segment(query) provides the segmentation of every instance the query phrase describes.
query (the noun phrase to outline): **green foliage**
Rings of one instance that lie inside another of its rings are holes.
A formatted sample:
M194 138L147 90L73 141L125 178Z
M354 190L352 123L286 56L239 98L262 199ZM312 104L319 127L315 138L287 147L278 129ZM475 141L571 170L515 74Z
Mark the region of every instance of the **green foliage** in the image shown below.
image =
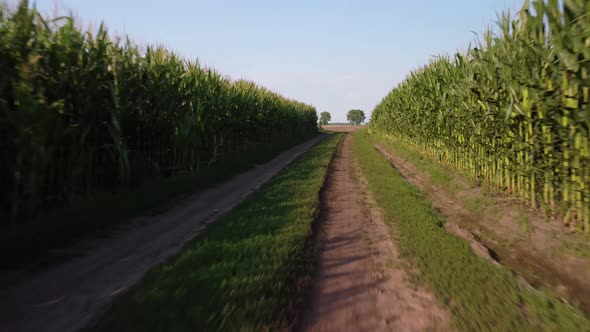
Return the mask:
M420 151L416 151L406 144L400 141L395 140L395 137L386 137L377 133L373 133L370 137L372 142L377 143L391 151L394 151L396 155L411 163L413 165L421 172L426 173L432 183L443 188L447 193L454 194L461 188L453 180L453 174L450 169L446 169L439 163L435 163L428 159L423 157Z
M496 186L517 197L530 206L543 209L548 215L560 217L566 224L590 231L590 62L590 2L582 0L567 0L561 6L557 0L527 0L516 20L508 13L502 15L498 23L500 34L485 33L476 47L453 58L441 57L424 67L411 73L404 81L386 96L373 112L371 122L372 130L393 136L421 150L424 155L470 175L478 182L483 181Z
M357 126L364 122L365 122L365 112L364 112L360 110L350 110L346 115L346 119L349 123Z
M286 141L281 140L271 143L261 143L247 153L228 154L221 157L215 167L204 168L196 172L150 179L139 185L119 188L115 191L108 190L95 193L92 198L77 200L66 206L55 208L47 212L42 223L23 223L3 230L0 234L0 259L4 268L27 268L31 266L48 266L68 258L71 252L58 249L68 248L85 236L93 236L104 233L108 234L112 226L130 221L135 217L143 215L154 215L171 207L187 196L195 193L196 188L201 189L213 186L255 166L268 161L286 149L298 143L296 140L285 137Z
M324 112L326 111L322 112L321 111L320 118L320 125L327 125L331 119L331 114L328 112Z
M369 190L374 193L377 204L382 208L386 223L393 224L397 236L400 253L415 265L419 271L418 277L435 293L439 301L446 306L453 317L456 328L467 331L590 331L590 323L581 312L551 295L535 290L523 283L508 270L496 266L472 253L469 243L447 232L442 226L444 222L427 200L417 189L405 181L401 175L373 148L364 129L353 134L353 150L368 184Z
M358 109L352 109L354 110L350 110L347 114L347 121L349 121L349 123L354 125L358 125L362 124L365 120L365 115L363 111Z
M215 164L226 153L252 151L258 144L273 142L285 135L301 140L317 132L317 114L312 106L290 100L247 81L231 81L214 70L200 67L198 63L185 60L161 47L139 48L127 39L123 41L110 37L102 24L95 33L79 30L71 17L55 19L44 18L24 0L13 13L0 3L0 161L0 219L4 222L30 218L51 206L65 203L75 197L92 195L96 190L141 182L154 176L165 176L191 172Z
M341 134L333 134L294 162L228 215L210 226L206 232L188 244L180 255L148 273L143 282L113 306L99 322L94 331L217 331L276 331L285 327L294 304L301 300L301 286L303 281L310 279L313 262L312 223L318 214L320 193L328 168Z

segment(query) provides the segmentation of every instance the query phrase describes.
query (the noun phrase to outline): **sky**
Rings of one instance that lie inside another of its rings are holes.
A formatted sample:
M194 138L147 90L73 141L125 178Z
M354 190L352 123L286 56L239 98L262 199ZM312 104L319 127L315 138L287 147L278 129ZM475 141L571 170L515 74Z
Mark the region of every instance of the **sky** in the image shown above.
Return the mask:
M51 15L71 12L82 21L84 26L96 28L103 20L110 32L128 36L141 45L160 44L188 58L198 59L200 63L234 79L248 79L290 98L314 105L318 112L331 112L332 122L346 122L346 112L351 109L364 110L368 120L373 109L389 91L397 85L412 70L427 63L434 56L466 49L476 36L494 23L499 12L508 8L513 16L525 0L373 0L357 1L335 0L157 0L32 0L41 11Z

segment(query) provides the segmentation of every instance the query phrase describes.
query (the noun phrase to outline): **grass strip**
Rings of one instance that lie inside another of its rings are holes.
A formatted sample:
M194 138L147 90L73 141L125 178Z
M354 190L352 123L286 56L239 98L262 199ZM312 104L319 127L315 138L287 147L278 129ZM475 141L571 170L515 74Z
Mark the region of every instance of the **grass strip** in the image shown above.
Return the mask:
M435 163L411 147L398 142L394 136L387 137L382 134L371 131L370 138L371 141L385 146L395 152L398 156L414 165L418 170L429 175L429 179L436 185L440 186L450 193L454 192L460 189L452 180L456 173L440 164ZM467 177L466 181L471 181L471 179Z
M222 156L216 164L192 174L185 174L169 177L157 177L143 182L139 185L131 187L121 187L112 191L99 193L89 199L81 199L61 208L50 211L40 221L21 224L14 227L0 228L0 259L2 263L0 270L31 266L47 266L62 258L54 249L67 248L83 237L99 235L110 230L114 225L121 224L139 215L154 214L166 209L175 202L197 191L205 189L250 169L257 164L267 162L285 150L303 142L305 139L295 139L271 144L261 144L256 150L245 153L238 153Z
M467 242L447 232L441 227L444 222L421 192L409 183L377 152L369 141L366 129L354 133L353 140L354 153L368 182L368 187L374 194L378 205L382 208L386 222L394 225L398 233L398 243L401 253L413 263L420 272L419 279L429 286L442 304L446 306L453 317L454 323L460 330L473 331L485 330L490 331L590 331L590 323L579 310L546 293L538 291L527 285L507 270L500 268L473 254Z
M475 215L484 216L496 216L502 212L496 203L494 196L503 194L497 188L493 188L483 183L477 183L473 178L460 173L455 170L451 167L420 153L415 146L411 146L404 143L396 137L392 135L386 135L372 131L369 136L369 140L395 153L395 155L415 166L418 171L427 175L430 182L450 195L454 195L462 190L466 190L478 186L483 189L482 194L473 196L466 197L463 203L468 210ZM521 210L520 222L524 232L530 232L530 224ZM501 242L508 245L504 239L495 237L496 241Z
M319 211L319 197L333 154L342 134L332 134L295 161L234 210L212 225L202 234L188 244L179 255L149 272L141 284L125 295L107 312L92 330L97 331L145 331L276 330L285 327L295 306L301 301L301 287L310 279L313 266L313 248L311 240L311 226Z

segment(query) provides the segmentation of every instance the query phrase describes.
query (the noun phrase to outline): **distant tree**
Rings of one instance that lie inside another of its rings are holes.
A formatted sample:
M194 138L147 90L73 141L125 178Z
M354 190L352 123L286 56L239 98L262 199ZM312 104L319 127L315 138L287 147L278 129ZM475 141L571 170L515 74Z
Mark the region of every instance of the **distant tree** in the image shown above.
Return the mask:
M365 121L365 115L363 111L358 109L352 109L354 110L350 110L347 114L347 119L349 123L355 125L359 125Z
M331 114L328 112L322 112L320 115L320 125L327 125L330 120L331 122Z

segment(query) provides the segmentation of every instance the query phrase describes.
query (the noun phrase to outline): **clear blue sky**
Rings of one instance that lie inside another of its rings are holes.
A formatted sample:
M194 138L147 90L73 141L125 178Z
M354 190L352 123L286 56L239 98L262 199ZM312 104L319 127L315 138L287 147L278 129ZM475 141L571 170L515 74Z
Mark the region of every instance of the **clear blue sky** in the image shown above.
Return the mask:
M103 20L111 31L127 35L141 44L162 44L187 57L198 58L201 63L235 79L242 78L254 81L282 94L315 105L318 111L331 112L333 122L345 122L348 109L361 108L369 116L371 110L410 70L428 62L431 56L466 48L474 38L473 32L482 32L486 26L492 25L498 12L509 8L514 15L524 0L381 0L377 1L315 0L284 1L280 0L191 0L36 0L38 8L52 14L57 5L61 14L70 10L87 25L96 27Z

